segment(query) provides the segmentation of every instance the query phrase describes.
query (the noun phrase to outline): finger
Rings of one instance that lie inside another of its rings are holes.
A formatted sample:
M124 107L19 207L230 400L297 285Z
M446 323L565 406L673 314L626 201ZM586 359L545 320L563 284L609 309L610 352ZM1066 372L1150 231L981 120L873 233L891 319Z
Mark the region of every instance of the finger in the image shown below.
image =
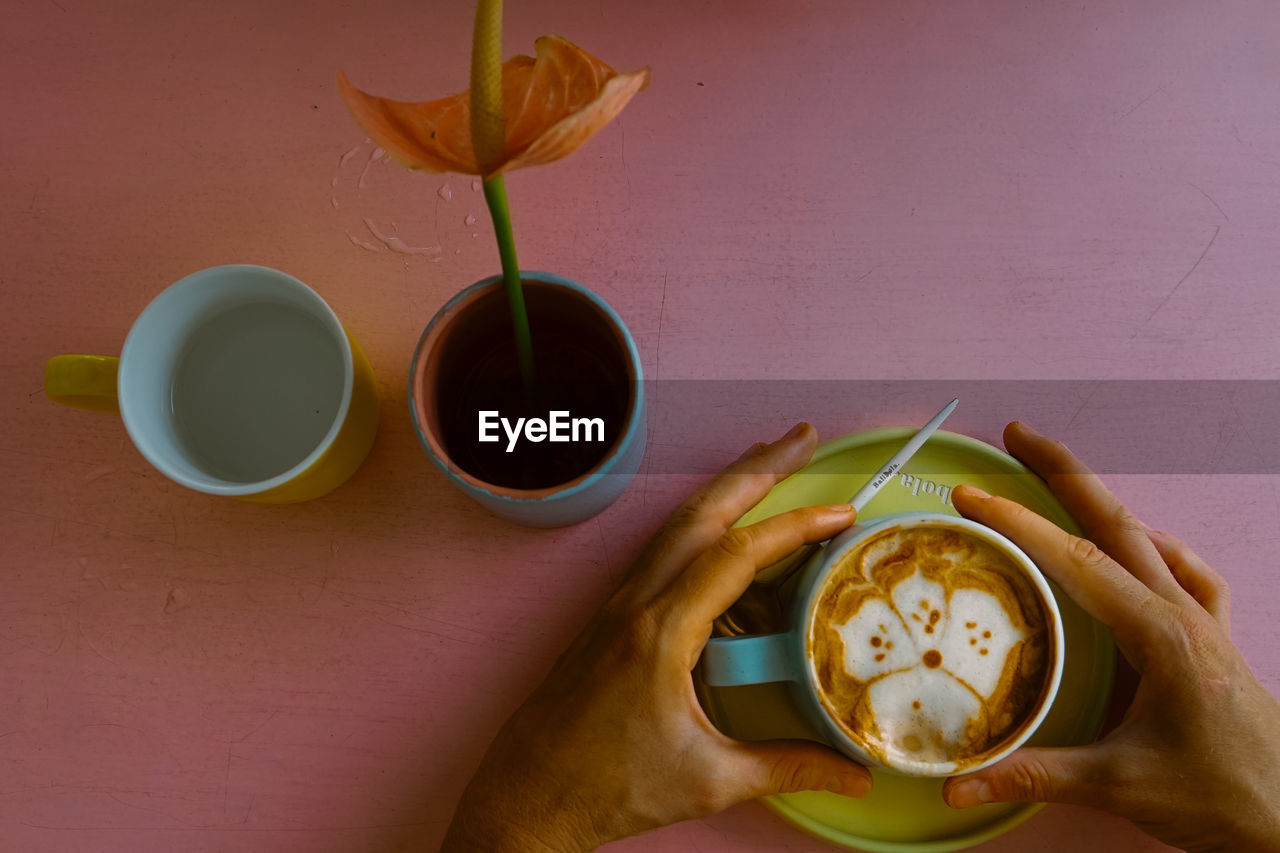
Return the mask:
M1179 586L1145 533L1141 524L1095 475L1061 443L1038 433L1026 425L1016 421L1005 427L1004 438L1006 448L1041 477L1070 514L1084 527L1088 537L1113 559L1159 595L1178 604L1186 600Z
M999 762L974 774L948 779L943 788L943 799L954 808L965 808L991 802L1055 802L1102 808L1108 800L1108 760L1105 746L1074 748L1022 748Z
M672 515L642 553L619 595L646 602L663 590L686 566L711 545L746 512L762 500L776 484L805 465L810 460L817 443L817 432L811 425L802 422L773 443L755 445L713 479L691 495Z
M1147 648L1168 623L1164 611L1171 606L1088 540L1073 536L1037 514L1015 502L992 496L970 486L962 485L953 490L952 503L960 513L1001 533L1018 545L1045 574L1061 585L1068 595L1091 615L1114 630L1117 643L1139 671L1143 671Z
M704 640L712 621L731 606L746 589L760 569L772 564L806 543L820 541L835 535L853 522L856 513L850 505L804 507L771 517L751 525L726 531L673 581L660 597L664 607L671 613L673 626L686 639L694 637Z
M873 778L867 769L829 748L805 740L778 740L747 743L739 742L730 747L735 753L736 777L743 782L742 799L748 799L775 794L812 790L824 790L852 797L865 797L871 792Z
M1130 717L1141 680L1141 676L1121 653L1114 654L1115 671L1111 695L1098 736L1099 740L1117 728Z
M1170 534L1148 528L1147 535L1179 585L1225 629L1229 631L1230 590L1226 580L1212 568L1183 541Z

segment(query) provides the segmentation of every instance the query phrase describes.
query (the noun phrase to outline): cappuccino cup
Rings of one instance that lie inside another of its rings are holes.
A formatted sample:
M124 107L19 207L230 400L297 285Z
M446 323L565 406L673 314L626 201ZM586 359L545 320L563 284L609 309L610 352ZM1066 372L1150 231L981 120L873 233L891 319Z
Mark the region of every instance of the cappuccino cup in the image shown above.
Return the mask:
M788 681L794 701L829 744L855 760L902 775L935 777L975 771L1000 760L1023 744L1043 721L1056 695L1065 661L1062 619L1050 587L1031 559L1006 537L972 520L940 513L904 513L857 524L836 536L803 567L795 585L789 631L780 634L710 639L702 658L702 678L711 687Z

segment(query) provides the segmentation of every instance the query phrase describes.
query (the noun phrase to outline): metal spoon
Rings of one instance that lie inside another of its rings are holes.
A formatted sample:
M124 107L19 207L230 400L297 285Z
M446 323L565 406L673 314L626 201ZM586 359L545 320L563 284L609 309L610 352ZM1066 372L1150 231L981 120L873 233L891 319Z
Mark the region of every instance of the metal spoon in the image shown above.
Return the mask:
M782 621L782 609L778 594L779 589L823 548L828 540L803 546L766 570L773 576L769 580L753 583L732 607L717 619L715 625L722 633L733 635L774 631L779 629ZM895 453L877 471L853 496L849 502L859 513L879 492L898 470L902 468L937 430L958 405L958 397L946 405Z

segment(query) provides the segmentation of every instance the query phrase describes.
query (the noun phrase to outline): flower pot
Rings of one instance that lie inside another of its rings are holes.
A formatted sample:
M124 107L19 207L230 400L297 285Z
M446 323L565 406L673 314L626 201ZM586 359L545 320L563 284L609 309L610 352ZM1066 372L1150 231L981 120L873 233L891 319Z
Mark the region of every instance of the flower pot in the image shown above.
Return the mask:
M409 406L417 434L430 459L457 487L499 517L527 526L556 527L578 523L599 513L621 495L637 471L645 449L646 433L641 363L634 341L620 318L603 299L576 282L544 272L521 271L538 379L536 398L527 400L521 382L510 315L501 276L489 277L466 288L439 310L426 328L414 353L409 376Z

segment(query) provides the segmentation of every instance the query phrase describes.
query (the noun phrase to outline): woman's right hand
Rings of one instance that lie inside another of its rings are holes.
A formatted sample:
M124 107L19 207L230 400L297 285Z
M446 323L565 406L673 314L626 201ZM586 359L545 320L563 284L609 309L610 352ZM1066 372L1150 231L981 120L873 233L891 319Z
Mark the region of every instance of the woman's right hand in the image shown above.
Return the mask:
M1113 629L1117 646L1141 679L1121 724L1093 745L1073 748L1024 748L980 772L947 780L943 794L952 807L963 808L986 802L1027 801L1070 803L1102 809L1123 816L1156 838L1189 851L1280 851L1280 703L1260 684L1228 636L1229 592L1226 582L1182 541L1141 524L1065 446L1014 422L1003 434L1007 449L1042 477L1067 510L1084 526L1088 539L1074 537L1022 506L969 487L957 487L952 500L962 514L1001 532L1016 543L1087 612Z

